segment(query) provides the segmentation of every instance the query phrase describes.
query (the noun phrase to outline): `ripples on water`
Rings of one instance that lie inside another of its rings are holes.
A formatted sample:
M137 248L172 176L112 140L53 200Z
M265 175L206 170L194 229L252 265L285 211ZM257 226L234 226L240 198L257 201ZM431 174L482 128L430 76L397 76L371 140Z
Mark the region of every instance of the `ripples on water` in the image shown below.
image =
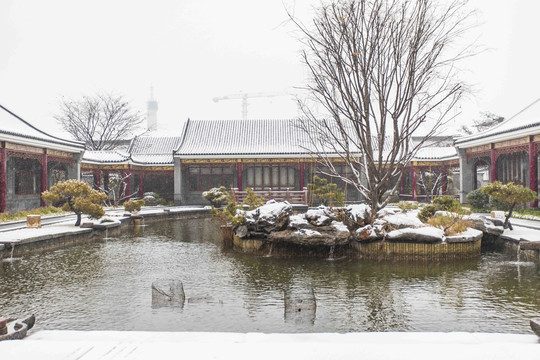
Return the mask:
M118 237L99 242L28 256L19 261L0 263L0 314L5 316L35 313L38 319L36 329L118 330L274 332L421 331L465 331L530 333L528 321L540 313L540 267L535 263L515 262L515 256L495 252L482 254L482 259L438 264L426 263L377 263L346 259L327 261L323 259L292 259L243 255L221 248L219 230L210 219L160 222L136 229L128 228ZM314 320L284 321L284 290L313 287L318 302ZM180 279L184 284L186 303L183 308L151 308L151 283L158 279Z

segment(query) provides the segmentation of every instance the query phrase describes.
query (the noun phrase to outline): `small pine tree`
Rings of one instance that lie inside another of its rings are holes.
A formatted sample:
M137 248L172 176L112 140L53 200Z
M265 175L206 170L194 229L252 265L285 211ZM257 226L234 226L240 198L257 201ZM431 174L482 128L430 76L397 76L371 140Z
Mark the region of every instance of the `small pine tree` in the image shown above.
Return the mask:
M313 183L308 184L308 187L311 192L314 199L319 201L323 204L327 206L343 206L344 204L345 197L343 192L337 188L337 185L332 183L329 184L327 179L315 175L313 178Z
M253 210L260 206L264 205L264 201L263 197L256 194L252 189L248 188L246 188L246 199L242 202L244 203L241 204L249 206L249 210Z
M101 205L107 198L106 194L93 189L85 182L77 180L68 180L56 184L50 188L50 190L42 193L42 199L48 203L57 204L62 204L63 211L73 211L77 216L75 226L79 226L81 222L81 214L89 214L93 218L101 218L105 213Z
M509 224L509 220L515 207L519 205L523 205L531 202L537 199L537 194L533 191L520 185L517 185L511 182L503 185L500 181L495 181L495 182L487 184L481 187L481 190L485 193L503 204L508 209L508 213L506 216L504 224L504 228L507 228ZM511 225L510 228L512 230Z

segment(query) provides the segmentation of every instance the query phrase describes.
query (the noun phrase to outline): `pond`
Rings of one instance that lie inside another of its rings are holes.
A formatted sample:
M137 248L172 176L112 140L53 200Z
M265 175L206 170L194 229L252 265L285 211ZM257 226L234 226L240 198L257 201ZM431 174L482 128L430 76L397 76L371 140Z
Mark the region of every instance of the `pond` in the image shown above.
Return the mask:
M529 319L540 315L540 265L533 263L516 261L515 254L484 250L480 259L445 263L379 263L348 259L297 259L278 257L257 257L236 253L222 246L219 230L211 219L194 219L152 223L140 228L124 227L120 236L83 245L27 256L17 261L0 263L0 313L4 316L34 313L37 317L36 329L183 331L272 332L433 331L449 331L530 333ZM183 307L152 308L151 283L160 279L174 279L183 281L187 301ZM315 317L309 319L286 319L284 309L284 292L313 288L317 304Z

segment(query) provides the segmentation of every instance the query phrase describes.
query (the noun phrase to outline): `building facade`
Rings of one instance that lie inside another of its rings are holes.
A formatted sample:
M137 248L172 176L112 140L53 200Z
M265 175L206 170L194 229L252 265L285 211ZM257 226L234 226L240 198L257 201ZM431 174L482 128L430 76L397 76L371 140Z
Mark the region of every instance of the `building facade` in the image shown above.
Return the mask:
M76 141L68 141L45 133L24 120L0 104L0 212L24 210L40 207L45 205L41 198L41 193L47 190L57 182L69 179L79 179L81 161L84 150L84 144Z
M466 202L466 195L479 187L487 181L492 182L498 180L504 183L511 182L525 186L538 193L539 160L538 153L540 149L540 99L531 104L521 111L498 125L485 131L468 136L460 137L455 140L455 146L459 154L460 164L461 189L460 196L461 202ZM538 207L538 199L531 206Z

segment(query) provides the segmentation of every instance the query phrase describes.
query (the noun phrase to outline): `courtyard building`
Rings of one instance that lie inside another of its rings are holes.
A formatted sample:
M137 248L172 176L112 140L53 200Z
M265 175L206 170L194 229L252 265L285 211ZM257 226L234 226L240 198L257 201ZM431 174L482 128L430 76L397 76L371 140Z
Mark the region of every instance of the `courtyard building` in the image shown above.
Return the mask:
M60 181L71 179L79 179L81 161L84 150L84 144L80 142L67 140L51 135L39 129L23 119L0 104L0 212L26 210L46 205L41 198L41 193Z
M455 146L458 151L460 162L461 189L460 198L462 202L466 202L466 195L487 182L492 182L498 180L504 183L512 182L529 188L538 194L538 183L539 159L538 154L540 147L540 98L516 114L498 125L479 133L455 139ZM531 206L538 207L538 199Z

